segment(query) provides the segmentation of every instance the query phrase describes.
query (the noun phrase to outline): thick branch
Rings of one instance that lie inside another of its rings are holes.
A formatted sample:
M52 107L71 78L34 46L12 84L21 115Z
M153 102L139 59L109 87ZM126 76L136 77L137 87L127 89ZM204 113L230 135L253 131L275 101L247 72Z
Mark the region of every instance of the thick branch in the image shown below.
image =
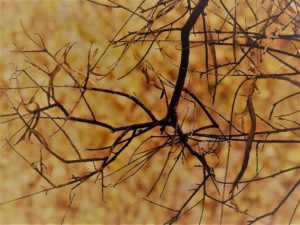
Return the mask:
M190 32L199 17L204 11L204 10L208 3L208 0L202 0L197 4L189 18L181 30L181 48L182 46L181 55L181 61L178 75L177 80L171 101L169 107L168 113L168 117L170 121L173 126L177 126L176 125L178 119L176 110L178 105L182 90L183 90L184 85L186 77L189 61L190 47L190 43L189 38Z

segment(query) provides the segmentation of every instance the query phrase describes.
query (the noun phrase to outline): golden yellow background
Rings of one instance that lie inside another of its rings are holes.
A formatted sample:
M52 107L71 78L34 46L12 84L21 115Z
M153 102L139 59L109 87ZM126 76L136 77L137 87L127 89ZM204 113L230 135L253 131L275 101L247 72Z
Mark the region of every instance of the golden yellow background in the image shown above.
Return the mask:
M34 49L34 45L29 41L21 27L21 22L30 34L38 33L42 35L48 48L53 52L68 43L78 42L70 52L69 61L76 69L84 74L86 66L88 50L91 42L101 53L130 14L119 9L111 9L100 7L86 1L77 0L0 0L0 26L1 38L0 81L1 87L14 86L14 81L9 79L16 66L20 68L28 66L24 61L22 54L12 53L16 48L14 42L19 48ZM135 176L129 180L115 187L105 189L105 203L101 199L101 191L100 184L91 179L81 185L72 192L76 194L73 204L65 219L65 224L160 224L166 221L173 213L142 200L147 194L162 168L167 152L163 151ZM59 224L68 208L70 192L70 186L9 203L0 206L0 224ZM10 137L19 127L18 122L0 123L1 134L0 167L0 203L33 193L48 185L38 174L5 144L5 139ZM271 179L252 184L236 200L241 209L257 216L273 209L300 176L299 170ZM132 46L132 53L125 56L117 70L101 83L102 87L120 90L130 93L134 93L159 115L165 115L164 100L158 100L160 93L145 84L143 75L138 71L122 80L115 80L133 65L132 61L141 56L144 46ZM151 196L151 200L176 208L180 206L189 195L189 191L199 180L199 170L193 167L195 161L191 160L184 165L179 164L170 179L164 197L159 199L163 182L161 181ZM128 102L99 94L87 94L91 104L95 109L97 117L117 125L129 123L146 119L139 110L132 112L132 107ZM299 165L299 144L267 144L260 153L260 166L264 167L261 176L271 174L287 168ZM256 96L255 108L258 114L267 116L272 103L284 96L297 91L297 88L281 81L259 80L258 85L259 92ZM65 126L76 144L82 149L93 146L106 145L112 141L114 136L108 132L89 125L77 125L70 122ZM151 51L148 59L156 69L174 82L176 78L177 68L170 63L178 64L180 55L180 44L171 44L164 46L173 59L162 58L158 51ZM53 178L57 184L68 180L72 174L82 175L93 166L89 164L63 165L54 158L45 154L49 177ZM229 118L230 106L235 89L241 80L225 79L218 91L216 109ZM265 219L265 224L286 224L291 216L292 211L300 198L298 189L274 216ZM219 224L221 206L208 200L205 207L203 224ZM229 180L233 180L238 172L244 146L242 142L233 144ZM33 162L39 159L40 146L27 140L15 146L19 151ZM245 224L247 218L242 214L232 209L224 207L224 224ZM186 215L178 223L187 224L198 223L202 207L198 206ZM198 87L206 84L191 82L195 74L190 77L189 88L196 91L202 100L209 105L208 91ZM51 138L51 146L67 156L68 148L63 137L58 135ZM111 48L99 65L105 69L120 55L120 50ZM267 57L262 66L264 71L270 73L280 68L281 64ZM62 89L61 99L64 103L72 105L79 94ZM199 64L203 66L201 50L191 52L191 68L198 68ZM276 108L276 113L292 111L298 107L294 104L299 100L289 101ZM0 91L1 114L12 112L6 96ZM39 130L50 136L56 127L45 122L40 125ZM214 5L209 5L208 13L212 27L216 27L221 22L209 12L215 10ZM255 173L255 159L254 152L250 162L251 168L247 170L245 177L250 179ZM52 67L51 61L42 55L32 57L40 63ZM219 58L226 58L231 48L221 47L217 49ZM117 1L134 9L140 0ZM240 21L245 17L251 17L249 11L243 9L243 2L240 7ZM216 166L216 173L221 174L219 178L223 178L225 161ZM17 92L13 90L6 90L13 102L18 102ZM239 99L236 112L240 113L245 109L244 99ZM135 30L141 24L136 20L128 24L127 30ZM142 140L142 137L133 143L127 154L129 156ZM226 159L226 145L220 147L219 154L221 159ZM82 107L73 113L86 117L89 113ZM299 138L289 132L277 137L285 139ZM281 48L287 44L275 40L271 46ZM111 170L117 169L123 160L119 160L112 166ZM21 80L23 86L33 85L27 79ZM299 208L294 219L295 225L300 219ZM157 144L153 141L144 147L145 150ZM209 162L214 165L218 160L212 157ZM260 125L259 129L266 130L266 125ZM117 177L104 182L115 182ZM291 64L300 63L291 58ZM83 153L89 156L100 153ZM65 82L62 76L57 82ZM249 127L245 121L245 131ZM24 95L33 93L29 90ZM185 112L184 106L181 113ZM1 122L6 121L2 117ZM175 10L173 16L177 15Z

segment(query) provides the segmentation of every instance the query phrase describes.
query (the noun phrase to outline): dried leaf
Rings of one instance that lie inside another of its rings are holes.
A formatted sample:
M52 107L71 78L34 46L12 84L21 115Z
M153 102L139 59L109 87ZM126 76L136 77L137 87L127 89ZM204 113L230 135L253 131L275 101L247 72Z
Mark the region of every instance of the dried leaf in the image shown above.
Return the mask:
M214 75L215 75L213 84L212 85L209 81L208 87L211 95L214 98L216 91L216 89L218 81L218 66L216 52L215 45L213 44L209 44L209 48L211 55L212 60L214 68ZM212 43L214 41L213 36L211 30L210 24L207 18L207 23L208 39L208 43Z
M50 104L50 98L51 96L54 97L54 92L53 81L55 76L60 70L60 66L61 65L57 64L53 71L49 74L49 80L48 89L47 96L48 104Z
M250 119L250 124L251 124L246 143L244 156L241 169L236 178L234 182L231 190L230 193L233 194L234 190L243 176L248 166L250 155L251 150L252 146L252 143L254 139L256 127L256 119L255 110L253 104L253 95L255 88L255 79L253 79L253 84L252 82L251 88L247 101L247 107Z
M40 109L39 111L40 107L39 104L35 102L36 103L36 107L35 111L36 111L34 118L35 118L35 122L34 123L29 131L28 136L29 142L31 137L31 136L33 132L32 131L32 130L36 130L35 129L38 124L40 117Z
M144 65L142 69L142 73L144 74L146 79L146 83L149 84L150 80L149 73L148 75L147 65Z
M296 13L295 9L291 6L291 3L290 5L288 0L285 0L285 5L289 4L289 6L287 8L288 11L294 14L296 14Z

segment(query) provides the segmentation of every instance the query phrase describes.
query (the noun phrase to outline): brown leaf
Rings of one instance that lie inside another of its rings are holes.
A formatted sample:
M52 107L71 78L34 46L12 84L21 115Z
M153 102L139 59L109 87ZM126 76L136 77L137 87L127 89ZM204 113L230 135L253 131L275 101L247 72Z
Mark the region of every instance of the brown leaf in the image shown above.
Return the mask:
M218 81L218 66L216 52L215 45L213 44L209 44L209 48L211 55L212 60L214 68L214 73L215 77L213 84L209 83L208 86L210 93L213 97L214 98L216 91L216 89ZM214 40L211 30L210 24L207 18L207 23L208 39L208 43L212 43Z
M146 83L149 84L150 80L150 78L148 72L147 67L145 64L142 69L142 73L144 74L146 79Z
M296 14L296 13L295 9L291 6L291 3L287 8L288 11L294 14ZM289 1L287 0L285 0L285 5L289 4Z
M53 71L49 74L49 82L48 87L47 98L49 105L50 103L50 99L51 95L54 96L54 94L53 81L55 76L60 70L60 66L61 65L57 64Z

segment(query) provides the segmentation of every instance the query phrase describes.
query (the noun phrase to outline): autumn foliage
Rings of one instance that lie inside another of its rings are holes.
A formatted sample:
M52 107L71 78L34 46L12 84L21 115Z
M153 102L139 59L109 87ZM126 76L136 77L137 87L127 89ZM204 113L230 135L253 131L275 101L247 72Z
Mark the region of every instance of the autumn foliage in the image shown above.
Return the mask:
M300 201L299 114L300 5L299 1L271 0L220 1L198 0L151 0L129 1L100 0L42 1L1 1L1 8L1 90L0 94L1 110L1 167L0 223L90 223L113 224L125 223L184 224L295 224L300 218L298 205Z

